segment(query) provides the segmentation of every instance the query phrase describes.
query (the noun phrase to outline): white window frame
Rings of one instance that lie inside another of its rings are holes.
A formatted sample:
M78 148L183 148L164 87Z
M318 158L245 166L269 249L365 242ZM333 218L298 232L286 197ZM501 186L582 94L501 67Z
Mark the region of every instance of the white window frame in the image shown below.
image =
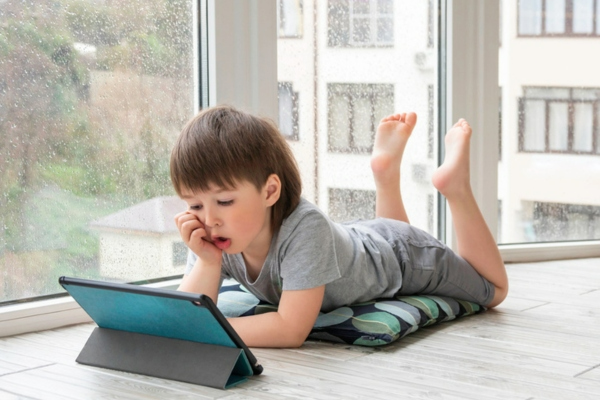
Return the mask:
M208 69L203 71L203 76L195 75L196 82L208 83L208 96L203 92L202 101L208 100L208 105L230 104L246 111L259 114L278 122L277 45L277 2L269 0L201 0L200 5L200 18L207 23L201 37L202 43L207 43L208 50L204 55L208 60ZM46 300L32 301L0 307L0 337L54 328L91 321L89 317L70 296ZM149 285L150 287L176 288L181 280L171 280ZM198 11L194 8L193 26L197 31L198 23ZM194 45L194 59L199 60L198 46Z
M496 237L498 218L497 207L498 175L498 122L497 101L499 97L498 79L499 9L498 0L483 1L455 0L441 0L447 11L446 30L447 49L446 80L446 129L462 116L468 119L475 133L472 137L471 166L471 183L477 201L494 237ZM600 239L591 241L511 244L498 246L505 262L525 262L560 259L600 257ZM456 249L449 209L446 208L446 241Z
M446 33L447 51L445 55L447 68L445 80L447 97L445 115L446 129L460 117L467 117L477 134L473 136L471 159L473 191L492 232L496 232L497 220L497 198L498 116L497 109L498 89L498 0L477 2L466 0L441 0L447 11ZM229 103L253 112L278 120L277 51L277 33L276 2L268 0L204 0L202 9L207 10L208 32L208 59L209 105ZM63 297L0 307L0 337L91 321L70 297ZM505 261L529 261L547 259L594 257L600 256L600 241L510 245L499 246ZM176 280L152 285L162 287L176 287L180 281ZM453 243L451 220L447 225L447 242Z

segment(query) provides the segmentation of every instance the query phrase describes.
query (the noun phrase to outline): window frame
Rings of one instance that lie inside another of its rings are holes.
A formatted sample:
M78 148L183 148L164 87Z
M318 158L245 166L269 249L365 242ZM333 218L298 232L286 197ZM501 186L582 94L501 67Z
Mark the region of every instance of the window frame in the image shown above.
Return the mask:
M521 38L587 38L585 37L596 38L600 36L600 28L598 24L598 20L600 17L600 6L598 3L600 0L592 0L593 15L592 18L592 33L573 33L573 0L565 0L564 21L564 33L546 33L546 6L547 0L540 0L541 4L541 10L539 10L541 17L541 34L522 34L519 29L521 18L521 14L519 4L522 0L517 0L517 36Z
M394 46L395 26L395 18L394 3L392 0L392 10L390 14L379 14L377 0L369 0L369 14L363 14L355 13L352 0L346 0L348 5L347 20L347 41L341 43L334 39L330 38L331 31L328 26L327 33L327 42L329 47L344 48L390 48ZM369 40L364 42L354 41L353 34L355 27L354 21L358 19L365 19L369 21ZM391 42L381 41L378 40L378 21L383 18L392 20L392 38ZM329 26L329 11L332 9L331 0L328 0L328 11L327 20ZM345 0L333 0L339 2Z
M536 86L535 89L569 89L569 98L531 97L523 96L519 98L518 110L519 114L518 141L519 145L518 152L523 153L556 154L591 155L596 156L600 155L600 147L598 142L600 141L600 98L594 99L581 99L573 98L573 90L595 90L600 92L600 88L566 87L556 87ZM525 120L526 104L527 100L544 101L545 122L544 137L544 150L533 150L525 148ZM559 150L551 149L550 144L550 103L566 103L568 112L567 121L568 125L567 150ZM575 104L590 104L592 108L592 150L588 152L579 150L573 149L575 142ZM523 92L531 87L525 87Z
M350 107L349 123L350 131L348 132L349 140L349 145L346 147L335 146L332 142L332 136L329 128L327 134L328 152L335 153L370 154L372 150L372 145L368 147L363 147L355 145L354 124L354 110L353 106L357 99L368 99L371 107L371 144L374 140L376 127L379 121L376 120L374 111L377 99L385 90L385 95L391 95L392 99L391 104L394 104L394 85L382 83L339 83L331 82L327 84L327 102L328 128L332 123L332 112L331 105L333 96L345 97ZM356 90L352 87L356 87Z
M441 7L447 18L440 21L442 31L440 49L440 81L441 99L447 103L440 105L440 136L460 117L467 117L475 132L487 132L487 135L473 135L471 142L471 180L472 188L483 215L494 237L497 237L498 215L498 125L498 49L488 44L493 43L500 43L499 38L498 14L500 9L498 1L473 2L468 0L441 0ZM600 240L509 244L499 244L500 252L505 262L528 262L548 260L600 257ZM450 247L457 248L449 210L446 203L445 210L445 238Z
M239 2L235 0L199 0L192 2L194 9L193 19L195 42L194 46L196 65L195 79L200 90L196 99L197 108L226 103L233 104L240 108L278 121L277 70L277 37L273 34L277 28L276 2ZM11 303L0 307L0 337L55 328L63 326L92 321L71 297L58 295L43 299ZM153 283L146 286L174 289L179 285L181 278L175 278ZM200 49L199 43L203 44L209 49ZM199 27L199 21L204 21L206 25Z
M497 166L498 148L497 131L498 51L492 51L483 44L498 43L498 1L473 2L469 0L441 0L441 6L447 17L439 21L443 32L440 49L440 114L438 130L441 136L457 117L467 116L475 131L489 134L474 135L472 146L472 185L484 216L494 233L497 219ZM277 96L276 23L276 2L253 2L239 8L233 7L234 0L200 0L200 5L208 1L208 9L205 16L210 26L208 71L203 72L209 85L207 97L211 106L221 100L240 100L236 104L249 105L250 110L261 110L259 103L266 104L268 114L276 121L278 113ZM54 299L42 300L0 307L0 337L91 321L70 296ZM590 257L600 257L600 241L499 245L504 261L526 262L553 259ZM236 41L234 33L221 32L215 36L215 26L232 27L234 18L244 24L235 31L251 37L245 31L251 26L255 35L246 54L235 54L236 47L230 45L228 56L225 48L216 51L215 47ZM161 287L176 287L181 280L175 279L154 284ZM246 67L234 73L228 68L235 59L239 61L236 65ZM489 96L491 107L481 107ZM446 231L452 232L450 220L446 225ZM446 242L452 243L452 235L448 234ZM249 57L255 63L246 66ZM262 59L256 55L267 56ZM245 79L246 83L237 81Z
M292 134L287 134L281 130L282 135L289 141L297 141L300 139L299 130L299 92L294 90L293 82L289 81L278 81L278 102L282 100L279 97L279 92L282 90L288 90L291 95L292 109L291 108L292 128ZM281 121L279 121L280 125L281 127Z

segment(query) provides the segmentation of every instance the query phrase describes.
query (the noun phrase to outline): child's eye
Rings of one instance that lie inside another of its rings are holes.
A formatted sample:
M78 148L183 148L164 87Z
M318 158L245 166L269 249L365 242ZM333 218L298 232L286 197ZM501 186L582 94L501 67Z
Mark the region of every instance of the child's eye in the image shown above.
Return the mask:
M218 204L222 206L228 206L233 204L233 200L228 200L226 201L218 201Z
M192 210L197 211L201 209L203 207L200 205L192 205L194 206L189 206L189 209Z

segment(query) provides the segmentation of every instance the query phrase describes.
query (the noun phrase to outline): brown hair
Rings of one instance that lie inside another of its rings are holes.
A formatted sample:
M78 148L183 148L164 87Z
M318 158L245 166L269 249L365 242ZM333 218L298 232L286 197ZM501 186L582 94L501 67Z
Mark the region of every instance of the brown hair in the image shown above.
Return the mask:
M171 153L170 166L171 179L177 194L181 196L181 189L206 191L212 185L224 188L233 188L236 181L247 180L260 191L271 174L277 174L281 182L281 192L279 200L272 206L271 225L273 232L277 231L286 217L294 210L300 201L301 189L301 179L295 159L287 143L275 125L270 120L252 115L229 106L216 106L202 111L187 123L179 136Z

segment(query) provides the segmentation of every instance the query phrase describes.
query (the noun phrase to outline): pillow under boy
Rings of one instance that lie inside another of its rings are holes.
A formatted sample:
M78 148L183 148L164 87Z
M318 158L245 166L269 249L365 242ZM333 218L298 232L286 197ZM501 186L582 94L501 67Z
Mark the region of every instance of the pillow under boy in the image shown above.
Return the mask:
M478 313L486 309L476 303L440 296L420 295L422 296L401 296L391 299L381 299L339 308L326 313L320 313L308 338L350 344L368 346L376 346L388 344L413 332L422 327ZM262 302L238 283L230 285L222 285L218 300L218 307L226 317L234 317L254 315L277 310L277 306Z

